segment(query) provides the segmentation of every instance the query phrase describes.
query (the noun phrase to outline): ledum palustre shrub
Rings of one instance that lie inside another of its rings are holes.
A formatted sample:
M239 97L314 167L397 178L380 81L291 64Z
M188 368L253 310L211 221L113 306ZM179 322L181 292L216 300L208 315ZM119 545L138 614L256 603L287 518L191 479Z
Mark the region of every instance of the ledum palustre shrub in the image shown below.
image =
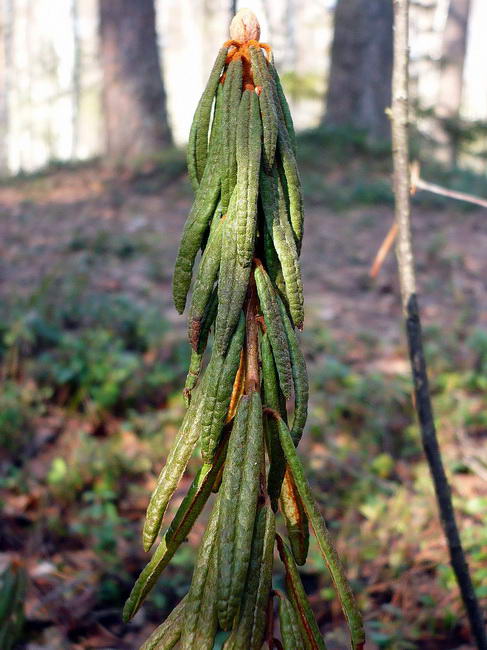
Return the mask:
M185 225L175 267L173 289L175 306L181 314L185 309L192 280L188 325L192 354L184 394L188 409L149 503L143 534L144 549L148 551L161 533L162 518L195 449L199 447L203 463L188 492L134 586L124 608L124 619L131 619L187 535L210 497L214 500L206 531L202 538L189 592L143 646L144 650L159 648L212 649L219 631L227 631L225 650L279 647L273 618L277 609L283 649L326 648L302 585L297 567L306 563L310 523L337 591L349 627L353 649L363 647L364 637L361 617L324 522L313 499L296 449L307 417L308 385L306 367L296 331L303 326L303 296L299 259L303 230L303 206L295 152L296 144L291 116L268 45L258 42L260 31L255 15L244 9L232 20L230 40L219 51L191 127L188 151L188 166L195 193L194 203ZM286 593L271 588L276 546L285 574ZM286 538L275 531L280 519L287 532ZM205 353L210 332L213 338L211 354ZM197 271L193 269L199 249L203 251Z

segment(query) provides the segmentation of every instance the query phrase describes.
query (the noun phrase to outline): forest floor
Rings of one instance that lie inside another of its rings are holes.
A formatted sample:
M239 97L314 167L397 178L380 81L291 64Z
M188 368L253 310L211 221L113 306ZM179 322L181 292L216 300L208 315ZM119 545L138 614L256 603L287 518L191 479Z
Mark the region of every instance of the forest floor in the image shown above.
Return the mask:
M135 648L189 587L194 548L204 525L198 523L143 608L128 626L120 622L120 608L145 560L140 541L140 531L149 494L184 410L180 393L189 352L185 340L185 321L171 305L171 275L181 230L191 202L190 187L173 160L174 172L162 182L150 172L116 178L94 165L62 170L0 185L0 502L4 511L0 524L0 569L14 559L30 576L25 606L26 623L19 648L40 649ZM448 560L413 413L394 257L388 258L376 280L369 279L369 266L393 219L388 199L330 207L325 188L319 198L309 191L302 261L306 304L303 345L309 366L312 396L307 430L300 449L365 615L369 650L473 648ZM419 286L438 427L462 532L479 595L487 606L487 272L485 210L462 211L453 203L415 205L413 219ZM302 576L329 648L346 648L346 635L320 555L313 544ZM327 186L344 184L344 169L327 176ZM283 584L276 561L275 584ZM180 501L190 477L175 497Z

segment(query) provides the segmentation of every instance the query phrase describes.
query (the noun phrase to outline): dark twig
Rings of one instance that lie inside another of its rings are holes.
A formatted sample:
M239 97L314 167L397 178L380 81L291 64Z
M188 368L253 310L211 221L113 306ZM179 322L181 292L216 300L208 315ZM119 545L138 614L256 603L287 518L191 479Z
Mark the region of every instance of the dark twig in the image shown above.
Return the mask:
M449 548L451 564L456 576L470 623L472 633L480 650L487 650L487 638L480 608L476 597L456 522L452 503L451 490L445 472L436 433L428 382L426 362L424 355L420 314L416 291L415 273L411 238L410 215L410 181L408 135L408 20L409 0L394 0L394 54L392 100L392 132L395 204L395 213L398 230L396 248L403 307L415 395L415 406L420 426L423 446L433 479L441 520Z

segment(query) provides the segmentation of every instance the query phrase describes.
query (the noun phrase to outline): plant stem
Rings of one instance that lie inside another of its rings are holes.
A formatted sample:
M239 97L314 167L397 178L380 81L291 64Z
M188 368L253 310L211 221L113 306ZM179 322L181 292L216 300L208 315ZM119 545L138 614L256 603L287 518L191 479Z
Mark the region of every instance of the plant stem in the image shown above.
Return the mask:
M448 544L451 564L457 580L473 634L480 650L487 650L487 640L481 612L475 593L468 566L462 546L453 508L450 487L444 468L437 438L429 389L426 362L424 354L420 313L417 297L410 222L410 190L408 132L408 34L409 0L394 0L394 56L392 90L392 131L395 207L395 213L398 230L396 249L403 308L414 389L416 411L420 427L423 446L433 480L442 524Z
M259 345L258 332L259 326L257 318L258 316L258 303L256 287L254 277L252 272L247 293L246 318L246 364L245 393L248 394L252 391L259 390L260 381L259 364Z

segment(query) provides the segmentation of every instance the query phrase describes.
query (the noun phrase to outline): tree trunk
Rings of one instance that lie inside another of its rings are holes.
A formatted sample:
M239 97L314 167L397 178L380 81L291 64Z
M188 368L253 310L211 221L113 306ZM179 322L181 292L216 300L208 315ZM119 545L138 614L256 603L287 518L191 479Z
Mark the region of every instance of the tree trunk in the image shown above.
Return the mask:
M76 160L78 151L79 139L80 113L81 83L81 75L82 71L81 52L79 14L78 0L71 0L71 14L74 50L74 58L72 72L72 127L71 150L71 158Z
M458 125L452 124L459 119L462 100L463 86L463 74L467 43L467 34L471 0L450 0L448 14L443 38L442 49L440 82L437 107L437 116L444 122L446 133L446 156L441 157L451 164L455 164L458 154L459 143L458 138L459 134Z
M0 176L8 175L9 171L9 109L8 105L9 99L9 77L11 66L12 28L12 23L13 9L11 0L7 0L3 5L3 12L1 16L0 29Z
M325 123L334 126L341 125L364 129L371 140L382 140L390 138L390 125L385 110L391 103L392 28L393 16L391 0L338 0L335 12L335 25L331 56L331 63L325 119Z
M171 140L167 120L166 103L158 52L155 22L154 0L99 0L101 61L103 70L103 103L107 157L114 163L126 163L135 158L151 157L165 147Z
M8 170L8 105L7 82L6 78L7 74L5 59L6 51L6 38L3 28L0 32L0 176L6 175Z

